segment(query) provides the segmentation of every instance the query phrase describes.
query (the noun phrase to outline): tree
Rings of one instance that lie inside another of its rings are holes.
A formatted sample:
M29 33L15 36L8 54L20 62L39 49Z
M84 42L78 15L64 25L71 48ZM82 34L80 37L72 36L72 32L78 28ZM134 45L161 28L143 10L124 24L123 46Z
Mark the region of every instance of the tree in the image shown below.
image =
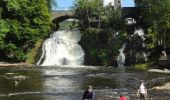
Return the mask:
M3 60L5 59L8 61L15 61L19 62L21 61L25 61L27 57L26 58L26 53L31 49L36 41L41 38L45 37L48 33L50 29L51 22L50 21L50 15L49 0L1 0L0 3L0 50L0 55L2 55Z
M170 48L169 42L170 44L170 36L169 32L170 28L170 1L168 0L135 0L135 2L136 6L140 7L142 11L142 18L141 18L145 23L146 24L149 26L147 27L151 29L149 33L155 34L156 35L152 35L150 36L154 36L156 37L152 37L157 39L155 40L157 40L155 44L158 45L163 45L165 49L165 46L169 46Z
M75 15L76 17L80 18L81 23L82 27L91 27L91 22L98 22L99 27L100 25L100 17L103 7L102 0L76 0L74 4L73 11L74 9Z
M116 30L120 30L122 24L120 12L120 9L115 10L113 6L109 5L107 6L103 6L103 0L76 0L74 4L74 9L73 7L75 14L75 16L79 18L81 22L81 25L84 27L90 27L94 26L91 24L96 23L98 27L105 28L112 28Z
M112 37L116 31L120 30L121 22L120 9L115 10L113 6L109 5L107 6L103 6L103 0L76 0L74 4L73 11L74 9L74 14L79 20L80 18L81 25L83 30L81 31L82 35L82 37L80 43L84 50L86 54L85 59L85 64L96 65L112 65L113 60L113 56L117 56L118 48L120 47L121 43L121 41L117 40L119 41L113 42L117 45L112 45Z
M102 24L104 28L112 28L116 31L120 31L122 27L123 23L123 22L121 18L121 10L119 9L115 9L117 10L113 9L113 6L109 6L111 5L104 7L104 9L103 13L101 17L103 18L101 18L102 20Z

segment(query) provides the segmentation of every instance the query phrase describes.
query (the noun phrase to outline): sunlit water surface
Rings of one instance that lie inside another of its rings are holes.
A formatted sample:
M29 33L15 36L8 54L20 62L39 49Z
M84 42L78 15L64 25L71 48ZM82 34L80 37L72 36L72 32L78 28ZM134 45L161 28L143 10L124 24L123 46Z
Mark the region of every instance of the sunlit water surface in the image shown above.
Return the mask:
M151 100L169 100L170 96L170 91L160 91L151 89L156 86L161 85L167 82L170 82L170 77L166 74L162 74L150 73L137 70L106 67L105 68L99 67L91 67L93 66L85 67L87 66L81 67L58 66L38 67L31 67L27 68L23 67L14 67L6 68L0 67L0 100L82 100L83 91L85 87L89 84L93 86L94 91L95 95L95 100L118 100L120 94L126 95L129 100L140 100L135 94L140 80L146 80L146 86L148 89L148 98Z

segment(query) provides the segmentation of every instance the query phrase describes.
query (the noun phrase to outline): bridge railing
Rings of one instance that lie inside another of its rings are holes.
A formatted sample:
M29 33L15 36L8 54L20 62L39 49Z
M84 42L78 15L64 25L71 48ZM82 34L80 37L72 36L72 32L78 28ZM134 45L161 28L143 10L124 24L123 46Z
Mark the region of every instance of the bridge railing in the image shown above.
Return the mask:
M54 9L53 8L53 12L60 12L69 11L73 11L72 8L73 7L58 7Z
M71 7L57 7L56 9L52 11L52 20L57 17L58 17L66 15L73 15L74 13L74 12Z

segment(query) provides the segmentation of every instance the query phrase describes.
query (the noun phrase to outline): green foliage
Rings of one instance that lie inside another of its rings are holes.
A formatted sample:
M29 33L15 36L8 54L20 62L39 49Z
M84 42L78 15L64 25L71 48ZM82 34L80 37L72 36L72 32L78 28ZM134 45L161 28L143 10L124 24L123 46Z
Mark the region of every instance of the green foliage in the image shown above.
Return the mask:
M141 11L141 19L145 25L147 34L146 45L146 49L150 52L149 61L153 62L154 60L154 64L158 64L158 60L160 56L161 51L163 50L167 50L167 55L169 55L169 51L168 50L170 47L170 36L169 32L170 28L170 0L135 0L136 6L140 7Z
M149 33L150 35L151 36L153 37L154 36L157 43L159 45L169 46L170 38L169 39L170 35L169 33L170 25L170 1L168 0L135 0L136 5L141 8L142 12L142 16L141 18L146 24L147 25L148 25L150 29L150 26L152 30L150 31L153 31ZM164 40L164 42L158 42L161 41ZM154 34L155 35L152 35L150 34Z
M5 21L0 19L0 48L3 49L4 49L4 45L5 47L4 42L4 41L6 34L9 30L6 22Z
M156 45L156 41L157 42L155 38L156 38L156 34L155 30L151 27L147 29L147 34L146 47L148 49L154 49Z
M102 4L102 0L76 0L74 4L73 10L74 8L75 16L76 16L81 20L81 24L83 28L89 27L93 26L91 25L92 23L93 22L100 26L100 16L103 8Z
M25 61L27 58L26 53L32 48L34 44L38 39L43 38L46 36L50 29L51 24L50 19L50 12L49 12L51 8L48 8L50 3L49 4L49 0L1 0L0 3L0 29L0 55L2 55L4 59L8 61L12 61L16 62Z
M142 64L136 64L131 66L135 69L143 70L147 70L149 66L147 65L149 64L144 63Z
M30 50L32 51L28 52L27 57L28 57L26 61L28 63L32 64L36 63L37 58L36 60L38 53L39 55L39 49L40 49L43 42L43 40L42 39L38 40L35 44L34 48Z
M82 37L80 43L83 48L83 51L84 49L86 55L85 56L85 62L86 60L85 64L92 65L111 65L112 61L112 57L110 48L109 44L110 46L110 38L112 35L113 30L112 29L102 30L97 29L93 28L89 28L82 31Z
M19 50L17 51L15 51L14 56L15 54L14 58L11 59L14 60L16 62L25 62L25 61L27 58L26 54L23 52Z
M118 51L122 46L125 40L126 36L125 34L127 34L123 32L119 32L118 34L115 33L112 35L110 43L112 51L116 53L113 53L117 55L118 53Z
M112 35L113 36L115 31L117 31L121 29L122 22L120 13L120 9L114 10L113 6L109 6L111 5L104 7L103 4L103 0L76 0L74 4L73 11L74 9L74 15L79 19L80 19L81 28L83 29L82 32L82 38L80 42L80 43L85 51L85 58L86 64L95 65L112 65L113 59L115 60L117 55L116 55L122 44L122 39L123 41L124 36L119 36L119 39L115 40L112 39Z
M73 8L75 13L75 17L76 15L81 21L82 28L93 27L108 28L112 28L116 30L120 30L122 23L120 9L114 10L113 6L105 6L104 8L103 4L103 0L76 0Z
M121 13L120 9L114 10L112 6L108 6L104 7L104 8L102 16L101 14L102 27L107 28L112 28L116 31L122 30L121 29L123 25L123 22L121 18Z

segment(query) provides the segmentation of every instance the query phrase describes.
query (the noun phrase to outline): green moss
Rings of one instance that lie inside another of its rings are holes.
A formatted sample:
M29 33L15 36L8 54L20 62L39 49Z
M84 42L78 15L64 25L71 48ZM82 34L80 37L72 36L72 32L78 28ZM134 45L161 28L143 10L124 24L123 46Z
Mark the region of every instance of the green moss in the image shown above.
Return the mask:
M36 62L36 58L39 50L43 42L43 40L41 39L37 41L33 49L27 54L28 58L27 58L26 62L32 64Z
M149 67L149 65L147 63L144 63L140 64L135 64L131 66L135 69L143 70L147 70Z

